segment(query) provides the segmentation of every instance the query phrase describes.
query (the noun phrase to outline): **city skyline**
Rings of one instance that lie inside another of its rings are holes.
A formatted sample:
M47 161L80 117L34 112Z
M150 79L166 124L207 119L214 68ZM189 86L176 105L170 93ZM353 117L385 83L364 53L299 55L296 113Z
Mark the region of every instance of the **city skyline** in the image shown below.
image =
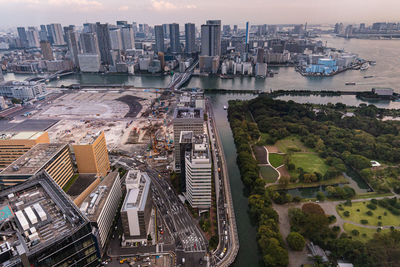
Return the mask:
M36 25L57 22L63 24L79 24L96 21L107 22L113 22L119 19L147 23L151 25L176 22L182 24L187 22L202 23L208 19L221 19L223 24L237 24L242 27L247 19L253 24L282 24L311 23L332 24L338 21L349 23L358 23L363 22L370 23L376 21L398 21L397 11L400 7L400 3L394 0L386 0L378 1L372 0L362 1L358 0L349 2L350 1L339 0L334 3L326 2L322 3L315 0L294 1L290 0L280 1L272 1L250 0L244 5L242 1L235 0L227 2L223 1L216 2L209 0L198 2L191 0L161 0L133 1L119 0L115 1L103 0L75 0L71 1L41 0L14 0L8 1L0 0L2 7L0 14L0 24L2 28L7 28L25 25ZM237 10L241 10L240 17L237 16Z

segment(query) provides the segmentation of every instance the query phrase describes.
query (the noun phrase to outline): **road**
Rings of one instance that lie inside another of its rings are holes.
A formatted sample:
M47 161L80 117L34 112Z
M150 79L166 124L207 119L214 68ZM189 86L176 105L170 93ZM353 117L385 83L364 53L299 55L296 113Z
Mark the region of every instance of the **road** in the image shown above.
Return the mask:
M219 171L214 174L218 177L215 184L220 186L217 190L217 209L219 233L219 243L217 248L213 253L213 262L215 262L217 266L228 266L234 262L239 249L239 242L233 205L227 168L223 149L215 122L212 108L207 99L206 103L208 112L208 124L210 135L212 149L212 153L214 161L217 165Z

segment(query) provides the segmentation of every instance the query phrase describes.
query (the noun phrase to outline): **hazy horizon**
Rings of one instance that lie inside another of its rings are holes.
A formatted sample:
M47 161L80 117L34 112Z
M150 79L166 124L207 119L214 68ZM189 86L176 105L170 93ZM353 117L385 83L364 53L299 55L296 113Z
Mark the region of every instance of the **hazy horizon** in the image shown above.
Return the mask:
M0 0L1 7L0 14L0 27L4 28L55 23L80 25L85 22L94 22L98 21L113 23L117 20L126 20L130 23L134 21L151 25L176 22L182 24L186 22L203 23L208 19L221 19L223 24L237 24L242 27L247 20L252 24L298 24L307 22L311 24L333 24L337 22L352 23L359 23L364 22L368 24L379 21L388 22L400 22L398 15L400 11L400 1L390 0L340 0L328 2L323 2L315 0L282 0L278 1L266 0L253 0L241 1L237 0L221 1L204 0L200 1L192 0L117 0L113 1L109 0Z

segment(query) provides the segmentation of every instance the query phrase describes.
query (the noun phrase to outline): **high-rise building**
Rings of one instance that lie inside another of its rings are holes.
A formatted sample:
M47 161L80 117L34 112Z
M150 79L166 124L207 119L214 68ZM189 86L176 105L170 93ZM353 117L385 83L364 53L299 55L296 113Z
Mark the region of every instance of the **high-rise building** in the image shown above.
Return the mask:
M152 194L150 188L151 180L147 173L136 170L130 170L127 175L125 180L126 186L126 195L121 210L121 217L123 229L123 234L122 241L123 245L127 245L127 243L141 242L147 240L149 225L152 208Z
M27 35L26 32L25 27L18 27L17 29L19 38L21 43L21 47L26 48L27 48L29 44L28 43Z
M112 60L111 55L111 43L109 31L109 26L106 22L106 24L102 24L98 21L96 24L96 30L101 59L102 63L106 65L110 65Z
M4 132L0 134L0 169L3 169L9 165L31 149L31 148L40 143L50 143L49 137L47 132L33 132Z
M81 33L80 36L80 43L83 54L96 54L100 55L99 46L97 36L95 32L90 32L86 33Z
M85 266L92 267L99 266L100 254L96 231L87 219L74 204L71 200L49 176L46 172L41 172L27 182L5 190L0 191L0 209L2 214L1 219L0 231L7 234L2 235L0 266Z
M4 187L13 186L24 182L28 180L33 176L39 173L40 171L45 170L56 183L62 188L68 183L73 176L74 173L72 161L68 144L54 143L49 144L47 143L40 143L35 146L16 160L2 171L0 173L0 185Z
M40 44L42 54L44 59L47 60L54 60L54 57L53 52L51 47L50 42L46 41L41 41Z
M39 38L39 34L36 28L34 27L28 27L28 31L25 33L27 34L28 46L32 48L36 48L40 47Z
M104 132L100 132L99 134L88 134L81 139L76 142L78 143L73 145L73 150L74 152L79 173L94 173L102 177L106 176L110 169L110 165L105 137Z
M80 53L79 44L79 37L77 32L71 27L70 26L66 32L66 36L69 50L71 54L71 57L75 67L79 68L79 63L78 54Z
M164 37L167 38L169 38L170 34L170 31L169 24L162 24L163 29L164 33Z
M223 25L223 27L222 31L224 35L230 35L231 33L231 29L230 25Z
M100 241L100 246L103 253L107 239L112 229L112 225L119 206L122 195L120 178L119 173L116 171L107 175L91 192L87 192L86 196L81 203L78 204L81 212L85 214L90 221L92 225L98 229L98 234ZM77 203L76 198L73 203Z
M100 71L101 65L100 55L98 54L93 54L88 53L84 54L79 54L78 57L80 69L81 72L91 72L95 73Z
M123 50L125 50L134 49L135 47L134 32L132 26L132 25L127 24L121 28L122 46Z
M125 26L129 23L126 21L116 21L117 26L123 27L121 26Z
M0 82L3 82L4 80L4 78L1 67L0 70Z
M40 25L39 37L40 41L48 41L48 33L47 35L46 25Z
M201 55L206 56L220 56L221 54L221 21L219 20L208 20L205 24L201 26Z
M180 136L182 131L191 131L195 134L202 134L204 131L204 114L203 109L199 108L178 107L174 111L173 123L174 139L175 148L174 146L175 163L175 169L180 171L181 159L184 155L181 155L180 144L179 145L180 140Z
M49 24L50 25L46 25L47 32L47 36L48 40L50 43L50 44L54 44L54 39L53 34L51 29L51 25Z
M165 52L164 47L164 33L163 26L161 25L156 25L154 26L155 34L155 51L158 52Z
M96 24L92 23L84 23L83 26L83 31L81 32L86 33L95 33L96 31Z
M238 25L234 25L233 32L235 34L239 33L238 32Z
M110 28L109 33L111 44L111 49L114 50L122 50L122 43L121 30L118 28Z
M196 51L196 46L195 42L196 34L195 24L191 23L186 23L185 26L185 52L189 54L197 52Z
M52 24L48 25L48 32L51 37L52 37L53 43L55 45L65 45L65 43L63 31L61 24L57 23L56 24Z
M179 53L181 52L180 39L179 24L175 23L169 25L170 33L170 44L171 52L174 53Z
M205 134L193 135L192 146L192 150L185 153L185 165L186 187L186 197L192 208L207 209L211 207L211 196L212 184L211 179L212 175L211 160L208 142L208 136Z

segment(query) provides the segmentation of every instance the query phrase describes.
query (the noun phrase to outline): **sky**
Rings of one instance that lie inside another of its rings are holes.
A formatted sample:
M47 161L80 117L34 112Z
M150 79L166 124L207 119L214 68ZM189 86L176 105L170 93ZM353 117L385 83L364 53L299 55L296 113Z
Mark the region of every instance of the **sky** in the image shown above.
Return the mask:
M384 21L400 21L400 0L395 0L0 0L0 28L23 26L36 26L43 24L55 23L80 25L85 22L96 22L96 21L113 23L117 20L126 20L130 22L146 23L150 25L175 22L179 23L192 22L199 24L203 23L208 19L221 19L223 24L237 24L241 27L247 20L252 24L291 24L308 22L310 24L333 24L337 22L352 23Z

